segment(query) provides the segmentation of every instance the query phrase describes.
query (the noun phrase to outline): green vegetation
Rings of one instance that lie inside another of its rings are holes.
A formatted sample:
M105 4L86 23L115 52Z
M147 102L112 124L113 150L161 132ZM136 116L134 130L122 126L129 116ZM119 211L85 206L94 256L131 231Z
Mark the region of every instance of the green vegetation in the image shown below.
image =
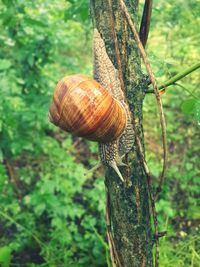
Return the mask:
M106 243L105 207L105 197L103 175L103 170L85 176L84 173L98 162L97 145L65 133L49 123L47 114L54 86L58 80L66 74L81 73L92 75L92 50L91 37L92 29L86 0L74 0L62 1L49 0L45 1L1 0L0 7L0 174L0 267L17 266L82 267L89 266L100 267L109 266L108 247ZM162 192L156 204L159 218L159 231L167 231L167 235L161 239L161 267L200 267L200 236L199 225L200 221L199 200L200 189L199 170L199 135L200 113L199 70L197 70L166 89L166 94L162 95L167 121L169 156L168 169ZM200 2L193 0L189 1L183 0L171 1L155 0L150 33L147 49L158 82L161 86L167 80L191 66L200 62L199 51L199 24ZM156 188L161 167L162 149L161 151L159 121L155 101L151 93L146 95L144 106L144 123L148 165L154 177L153 184Z

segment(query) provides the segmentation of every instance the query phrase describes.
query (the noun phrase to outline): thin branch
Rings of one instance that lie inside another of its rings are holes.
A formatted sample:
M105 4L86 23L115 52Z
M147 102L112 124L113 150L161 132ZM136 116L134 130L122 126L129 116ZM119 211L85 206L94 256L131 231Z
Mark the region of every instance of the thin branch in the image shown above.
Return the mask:
M144 154L141 142L140 141L140 140L136 134L136 141L137 147L139 151L140 156L142 160L144 170L147 176L150 176L150 172L144 156Z
M106 194L106 222L107 232L107 236L109 248L111 261L112 263L112 267L116 267L114 254L114 250L112 242L111 233L110 234L111 228L110 214L109 205L109 196L107 190L107 188L105 188Z
M162 89L167 87L173 84L184 77L191 73L199 68L200 68L200 62L197 63L193 65L181 72L176 75L168 80L168 81L165 82L159 86L159 89Z
M161 231L163 232L158 232L157 237L155 234L155 238L160 238L166 236L167 232L168 231Z
M28 235L33 237L33 238L36 242L41 248L46 246L45 245L43 242L44 241L41 241L37 235L30 231L23 225L19 223L11 217L6 213L0 210L0 215L1 215L10 222L14 224L19 227L20 227L25 230Z
M197 63L185 69L181 72L180 72L163 83L158 87L159 89L160 90L165 89L170 86L175 84L176 82L193 72L199 68L200 68L200 62L198 63ZM154 90L149 90L145 93L154 93Z
M121 57L122 71L124 74L126 67L126 63L127 53L126 46L128 37L127 34L127 23L126 18L123 12L121 12L122 18L122 32L124 33L122 37L124 38L122 38L121 51Z
M136 141L138 146L139 152L143 166L147 178L148 192L151 205L151 209L153 218L155 234L156 249L155 258L155 267L158 267L159 265L159 236L158 227L157 214L155 205L155 201L151 184L151 178L150 174L146 161L145 161L143 149L139 138L136 135Z
M151 178L148 174L147 176L147 180L149 196L151 202L151 206L152 210L154 224L155 236L155 243L156 245L155 250L156 248L155 257L155 267L159 267L159 239L158 226L157 215L155 203L155 198L153 196L153 192L151 184Z
M107 229L107 236L109 247L110 252L110 256L112 264L112 267L116 267L114 255L112 241L111 242L112 239L109 231Z
M178 83L174 83L174 85L179 87L186 91L193 97L197 100L200 100L200 98L198 98L195 94L194 96L193 92L191 92L186 88L182 85ZM193 91L194 91L194 90L193 89Z
M142 18L140 26L140 30L139 33L140 39L143 45L143 47L145 47L148 39L149 29L150 29L150 25L152 10L152 0L145 0L145 2L143 12Z
M117 252L116 248L112 235L111 228L110 211L110 204L108 192L106 187L106 217L107 231L107 235L110 251L111 259L113 267L116 267L115 261L115 257L116 258L118 266L121 267L122 267L122 265L120 261L119 256Z
M21 201L22 199L21 191L20 191L17 179L14 173L13 167L12 166L8 159L4 158L4 162L7 170L7 174L10 180L10 181L13 185L16 193L19 200Z
M105 248L106 256L107 267L112 267L111 265L109 253L109 248L108 244L104 241L103 237L100 235L95 227L92 227L93 230L95 234L104 248Z
M166 126L164 113L159 91L150 63L146 55L145 51L135 27L134 23L131 18L126 6L123 0L119 0L122 9L126 17L131 31L133 35L144 63L148 74L150 79L153 86L156 99L159 110L160 118L160 122L162 130L162 134L163 152L163 165L160 177L159 178L159 184L163 184L164 177L166 169L167 161L167 145L166 130Z

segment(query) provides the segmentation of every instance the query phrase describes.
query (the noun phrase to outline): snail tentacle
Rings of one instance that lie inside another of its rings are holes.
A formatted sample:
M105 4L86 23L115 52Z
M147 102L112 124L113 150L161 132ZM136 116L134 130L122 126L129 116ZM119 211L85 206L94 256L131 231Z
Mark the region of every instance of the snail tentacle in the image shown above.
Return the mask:
M107 164L111 167L112 167L117 174L123 183L124 181L124 179L116 163L116 161L111 161Z

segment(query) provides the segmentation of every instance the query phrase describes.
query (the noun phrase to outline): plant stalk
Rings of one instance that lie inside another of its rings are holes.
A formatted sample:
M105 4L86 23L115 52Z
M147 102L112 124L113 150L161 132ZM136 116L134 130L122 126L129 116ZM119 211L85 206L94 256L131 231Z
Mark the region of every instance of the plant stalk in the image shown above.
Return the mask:
M159 90L165 89L170 86L175 84L176 82L193 72L199 68L200 68L200 62L197 63L184 70L163 83L159 86ZM149 90L145 93L154 93L154 90Z

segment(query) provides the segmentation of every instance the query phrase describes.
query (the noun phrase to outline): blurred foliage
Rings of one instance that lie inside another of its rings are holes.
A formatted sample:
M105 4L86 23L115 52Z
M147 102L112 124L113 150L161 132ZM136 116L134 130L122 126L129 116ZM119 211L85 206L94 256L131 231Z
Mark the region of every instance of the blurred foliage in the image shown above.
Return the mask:
M2 267L15 266L46 266L55 267L68 266L72 267L97 266L109 266L108 249L105 237L104 205L105 201L103 175L101 171L94 175L84 175L97 161L97 144L72 137L49 124L47 115L53 89L58 79L67 74L74 73L85 73L91 76L92 70L91 25L87 0L51 1L0 0L0 8L0 125L0 231L1 235L0 248L0 263ZM169 166L163 190L157 204L160 230L167 230L169 234L161 240L161 267L200 266L200 244L198 236L200 219L199 204L199 124L199 76L197 71L178 82L181 86L171 86L163 96L167 125L169 153ZM200 2L183 0L173 1L156 0L154 4L150 36L147 51L160 84L199 60L199 20ZM161 165L162 153L160 143L160 129L156 106L153 95L146 95L144 106L144 119L147 160L156 184Z

